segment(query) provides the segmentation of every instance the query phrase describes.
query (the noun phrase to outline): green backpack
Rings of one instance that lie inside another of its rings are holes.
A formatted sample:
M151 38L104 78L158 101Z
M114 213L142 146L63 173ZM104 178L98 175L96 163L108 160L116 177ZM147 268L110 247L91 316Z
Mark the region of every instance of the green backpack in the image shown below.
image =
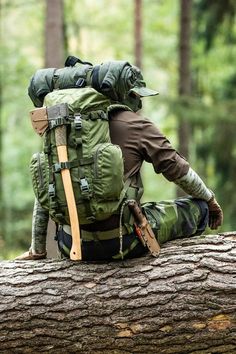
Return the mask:
M120 147L111 143L109 131L109 115L116 109L131 110L128 106L112 103L109 99L89 86L85 88L55 90L47 94L44 100L44 106L53 111L54 105L63 104L67 108L66 113L48 117L48 127L44 134L44 151L33 155L30 165L34 192L42 207L48 210L51 217L56 223L70 225L69 214L61 174L62 168L69 168L79 219L81 225L105 219L115 213L119 213L119 209L122 203L126 198L135 197L140 193L137 189L130 186L130 180L124 181L123 158ZM56 146L55 135L55 128L66 124L67 136L67 143L68 163L59 163Z

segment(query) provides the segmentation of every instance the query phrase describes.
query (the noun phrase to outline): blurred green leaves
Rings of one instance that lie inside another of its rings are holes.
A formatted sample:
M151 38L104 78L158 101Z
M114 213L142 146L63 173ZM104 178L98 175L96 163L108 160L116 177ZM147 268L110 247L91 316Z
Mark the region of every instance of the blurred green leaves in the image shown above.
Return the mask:
M234 190L236 175L236 146L234 136L236 125L235 114L236 110L235 95L236 71L235 67L236 47L236 38L235 11L227 17L227 7L235 6L235 2L228 0L227 2L194 0L192 48L193 97L177 97L178 68L179 2L171 0L143 0L143 72L148 86L159 91L161 95L144 100L143 114L151 118L169 138L174 146L178 145L176 131L178 117L183 117L191 122L192 138L190 150L192 167L197 170L210 187L214 190L225 211L225 223L222 230L236 229L235 213L236 197ZM0 243L2 250L2 257L10 257L15 249L28 247L31 230L31 212L33 201L33 194L28 169L29 160L34 152L41 149L41 139L33 132L27 113L33 107L26 93L30 78L36 70L43 67L44 59L44 39L45 1L1 0L1 37L0 48L2 101L0 121L3 134L3 148L1 152L3 167L2 174L3 196L0 202L1 212ZM68 54L75 55L94 64L111 59L127 60L134 63L134 37L133 18L134 10L133 1L121 0L82 0L78 1L64 0L66 43ZM146 187L144 200L159 200L175 197L175 187L161 176L154 175L152 166L145 165L143 171ZM210 7L225 3L224 17L217 22L218 26L209 34L214 13Z

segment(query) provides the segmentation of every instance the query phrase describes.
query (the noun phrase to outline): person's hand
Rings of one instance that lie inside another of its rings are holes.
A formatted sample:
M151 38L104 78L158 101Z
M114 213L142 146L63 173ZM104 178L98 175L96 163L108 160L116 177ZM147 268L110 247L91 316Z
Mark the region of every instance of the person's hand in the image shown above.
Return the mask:
M216 200L214 196L209 202L208 200L209 216L209 220L208 222L209 226L212 230L216 229L220 226L222 225L223 219L223 212L220 206Z

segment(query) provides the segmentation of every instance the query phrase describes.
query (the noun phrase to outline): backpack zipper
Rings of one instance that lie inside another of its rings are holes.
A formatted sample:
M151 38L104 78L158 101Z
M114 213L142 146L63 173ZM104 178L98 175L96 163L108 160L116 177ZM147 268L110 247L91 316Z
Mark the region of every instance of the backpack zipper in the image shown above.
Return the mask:
M95 178L98 178L98 164L97 164L99 153L100 155L100 151L102 147L102 146L99 146L95 152L94 167L94 174Z

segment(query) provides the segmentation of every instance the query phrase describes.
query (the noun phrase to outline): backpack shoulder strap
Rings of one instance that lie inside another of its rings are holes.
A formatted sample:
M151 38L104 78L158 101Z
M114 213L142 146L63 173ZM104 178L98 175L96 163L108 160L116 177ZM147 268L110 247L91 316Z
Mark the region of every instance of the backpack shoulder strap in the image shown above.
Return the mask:
M113 103L107 108L107 112L108 116L114 111L119 110L130 111L134 112L133 111L129 106L118 103Z

